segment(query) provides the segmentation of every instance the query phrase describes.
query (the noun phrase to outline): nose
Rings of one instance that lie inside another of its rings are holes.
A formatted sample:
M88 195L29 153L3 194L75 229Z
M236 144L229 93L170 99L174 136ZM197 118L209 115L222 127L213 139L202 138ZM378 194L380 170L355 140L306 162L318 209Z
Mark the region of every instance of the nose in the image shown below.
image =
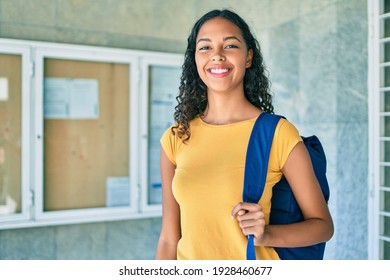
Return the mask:
M213 56L212 59L213 62L225 61L225 58L222 56Z
M220 53L221 52L217 52L215 53L214 53L211 59L214 62L218 62L225 61L225 56Z

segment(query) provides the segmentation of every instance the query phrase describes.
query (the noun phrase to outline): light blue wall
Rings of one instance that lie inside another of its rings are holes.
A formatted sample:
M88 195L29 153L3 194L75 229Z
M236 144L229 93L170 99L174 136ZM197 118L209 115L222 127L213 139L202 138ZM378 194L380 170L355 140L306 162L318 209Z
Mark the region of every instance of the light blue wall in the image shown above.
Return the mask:
M283 114L295 124L303 135L316 134L322 141L328 157L328 176L331 188L330 208L335 222L335 235L327 245L326 259L367 259L368 166L367 56L367 0L267 0L213 1L177 0L168 1L146 0L52 0L0 0L0 37L55 42L182 53L186 45L186 39L194 21L201 15L212 8L231 7L246 19L255 32L261 44L272 82L277 113ZM10 230L0 231L0 259L153 259L161 222L160 218Z

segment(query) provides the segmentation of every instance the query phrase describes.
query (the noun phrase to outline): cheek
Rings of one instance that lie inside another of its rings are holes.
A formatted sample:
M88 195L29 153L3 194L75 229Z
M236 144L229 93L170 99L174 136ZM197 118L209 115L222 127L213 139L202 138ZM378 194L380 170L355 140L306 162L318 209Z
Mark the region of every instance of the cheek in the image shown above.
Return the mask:
M198 70L199 67L199 58L198 60L197 56L195 56L195 65Z
M195 61L197 68L198 68L201 63L201 57L200 56L195 54Z
M201 74L202 76L203 68L204 63L202 58L198 56L195 56L195 60L196 68L200 76Z

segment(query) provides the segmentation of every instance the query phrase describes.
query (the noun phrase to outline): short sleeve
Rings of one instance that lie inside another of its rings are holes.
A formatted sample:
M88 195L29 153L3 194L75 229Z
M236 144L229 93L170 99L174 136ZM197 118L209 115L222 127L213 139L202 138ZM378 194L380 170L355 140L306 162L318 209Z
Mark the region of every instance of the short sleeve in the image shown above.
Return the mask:
M175 165L176 165L176 154L177 148L176 150L177 144L177 138L172 132L171 127L169 127L163 134L160 140L160 143L162 148L170 161Z
M275 132L274 143L276 143L276 154L278 161L279 169L282 169L287 160L289 155L298 142L303 141L296 127L286 119L281 119L277 127Z

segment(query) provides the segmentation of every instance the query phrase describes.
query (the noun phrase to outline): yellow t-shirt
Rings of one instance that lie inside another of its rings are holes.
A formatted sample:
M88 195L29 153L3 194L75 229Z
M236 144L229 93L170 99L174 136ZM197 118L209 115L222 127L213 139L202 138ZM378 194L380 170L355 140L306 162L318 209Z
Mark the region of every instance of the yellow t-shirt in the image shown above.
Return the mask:
M172 185L174 196L180 206L181 231L182 235L177 248L177 259L206 260L237 260L246 258L247 237L242 232L236 220L232 220L231 212L235 205L242 200L244 170L246 151L251 131L257 118L224 125L211 125L203 122L198 116L190 122L191 138L185 143L175 135L168 128L161 138L161 145L167 156L176 167ZM289 154L293 148L301 139L297 130L292 124L285 119L281 119L277 125L270 154L267 179L263 195L259 203L262 207L266 217L266 223L269 224L270 203L272 192L272 186L279 181L282 175L281 170ZM256 247L257 259L280 259L273 247L261 247Z

